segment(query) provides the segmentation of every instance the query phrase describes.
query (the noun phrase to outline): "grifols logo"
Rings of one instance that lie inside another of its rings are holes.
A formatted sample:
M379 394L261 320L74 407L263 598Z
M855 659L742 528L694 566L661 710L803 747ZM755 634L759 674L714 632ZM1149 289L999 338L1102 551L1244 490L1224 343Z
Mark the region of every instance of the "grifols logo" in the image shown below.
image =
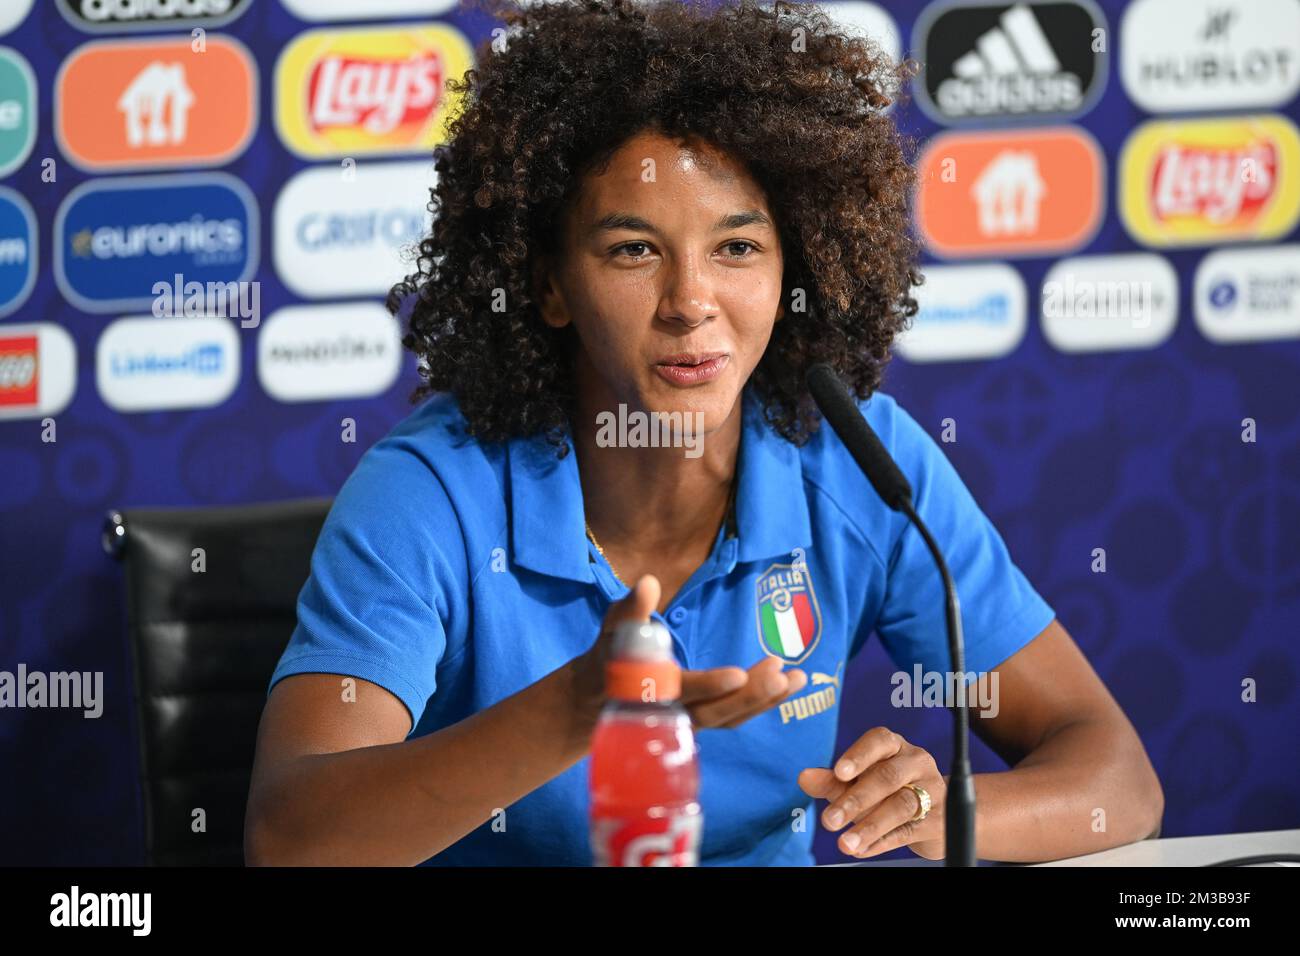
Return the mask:
M462 34L450 26L438 25L395 29L317 30L304 34L287 48L276 67L276 125L287 147L305 158L424 152L442 141L455 98L447 93L447 81L462 76L472 63L472 50Z

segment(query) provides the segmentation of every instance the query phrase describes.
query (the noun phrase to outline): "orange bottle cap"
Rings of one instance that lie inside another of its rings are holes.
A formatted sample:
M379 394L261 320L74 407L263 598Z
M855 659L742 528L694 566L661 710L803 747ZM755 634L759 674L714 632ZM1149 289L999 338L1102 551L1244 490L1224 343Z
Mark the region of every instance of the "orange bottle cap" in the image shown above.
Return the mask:
M606 692L608 697L631 702L666 702L678 699L681 693L681 671L674 660L634 660L611 660L605 664Z

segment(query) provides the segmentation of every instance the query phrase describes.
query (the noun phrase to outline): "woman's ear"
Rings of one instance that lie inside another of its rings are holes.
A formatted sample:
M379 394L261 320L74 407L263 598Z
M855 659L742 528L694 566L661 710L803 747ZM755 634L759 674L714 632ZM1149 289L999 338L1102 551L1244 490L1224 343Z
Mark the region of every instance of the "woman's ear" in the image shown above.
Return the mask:
M534 261L531 279L533 294L543 321L548 325L557 329L568 325L570 321L551 274L551 262L547 256L539 254Z

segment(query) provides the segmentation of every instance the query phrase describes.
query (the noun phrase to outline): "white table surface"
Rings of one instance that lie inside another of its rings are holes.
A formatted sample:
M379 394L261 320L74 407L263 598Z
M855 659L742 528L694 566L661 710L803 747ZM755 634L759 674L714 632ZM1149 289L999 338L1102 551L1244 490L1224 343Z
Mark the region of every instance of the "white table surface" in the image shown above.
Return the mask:
M1201 866L1233 858L1281 853L1300 854L1300 829L1188 837L1151 839L1091 854L1031 865L1044 867L1055 866L1144 867L1177 866ZM943 860L933 861L916 856L892 860L874 861L870 860L828 864L832 866L943 866ZM1261 864L1263 865L1300 866L1295 863ZM999 865L988 861L980 861L981 866Z
M1091 854L1033 865L1040 866L1201 866L1233 858L1281 853L1300 854L1300 829L1147 840ZM1267 865L1300 866L1296 863L1278 863Z

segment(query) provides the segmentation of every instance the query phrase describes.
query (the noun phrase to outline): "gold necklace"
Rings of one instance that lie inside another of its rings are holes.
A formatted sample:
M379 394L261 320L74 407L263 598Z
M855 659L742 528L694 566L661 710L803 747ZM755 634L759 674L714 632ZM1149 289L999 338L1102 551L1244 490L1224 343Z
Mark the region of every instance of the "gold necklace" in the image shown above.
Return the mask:
M587 536L608 565L615 578L625 587L631 587L619 574L592 531L584 516L584 524ZM733 478L729 492L727 507L724 513L723 522L724 526L734 509L736 489L736 482Z
M595 537L589 525L584 518L584 523L586 527L586 533L589 538L597 550L606 561L615 577L623 586L630 587L622 578L614 567L612 563Z

